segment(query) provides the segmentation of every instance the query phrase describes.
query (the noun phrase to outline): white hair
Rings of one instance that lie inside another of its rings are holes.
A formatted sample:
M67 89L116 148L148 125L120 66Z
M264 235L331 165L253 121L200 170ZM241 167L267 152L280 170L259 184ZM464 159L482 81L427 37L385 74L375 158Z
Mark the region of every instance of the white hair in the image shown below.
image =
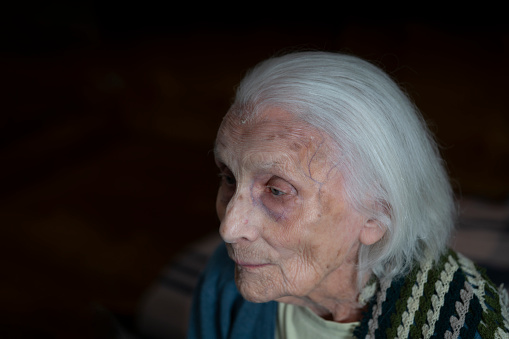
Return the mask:
M250 119L267 107L279 107L329 135L338 145L335 156L345 181L345 196L352 207L387 230L381 240L370 246L362 245L359 254L359 272L372 272L381 280L391 279L406 273L429 253L438 257L445 250L454 223L455 209L451 187L436 145L420 113L405 94L387 74L372 64L353 56L326 52L297 52L269 59L259 64L247 74L240 84L231 110L244 119Z

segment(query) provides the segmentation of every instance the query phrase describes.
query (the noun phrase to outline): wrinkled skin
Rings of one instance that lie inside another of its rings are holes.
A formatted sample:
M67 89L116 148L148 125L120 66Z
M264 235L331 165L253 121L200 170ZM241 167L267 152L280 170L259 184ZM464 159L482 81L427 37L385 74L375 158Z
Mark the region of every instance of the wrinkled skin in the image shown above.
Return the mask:
M324 318L342 322L359 320L361 311L357 303L358 294L356 265L358 252L361 243L370 244L380 239L383 233L373 222L352 209L344 198L343 189L343 179L331 155L332 143L323 133L296 119L286 111L276 108L268 108L253 121L245 122L231 113L227 114L219 130L215 150L217 166L220 170L221 182L217 197L216 208L221 223L220 233L227 246L229 255L236 263L235 280L240 293L248 300L255 302L265 302L273 300L307 306Z

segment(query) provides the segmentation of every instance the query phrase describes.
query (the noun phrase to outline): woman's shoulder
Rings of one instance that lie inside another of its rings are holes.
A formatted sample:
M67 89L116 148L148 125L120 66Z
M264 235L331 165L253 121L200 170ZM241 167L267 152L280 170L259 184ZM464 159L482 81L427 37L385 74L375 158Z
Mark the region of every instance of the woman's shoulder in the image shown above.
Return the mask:
M443 254L438 262L434 262L421 264L417 271L415 284L422 285L422 292L428 294L422 298L430 300L423 329L429 331L433 329L434 333L443 334L447 337L473 338L477 335L483 337L491 337L496 333L502 338L509 338L509 323L507 291L502 287L497 287L486 274L485 270L460 253L449 249Z
M465 319L472 318L476 318L477 330L482 337L490 337L496 334L501 338L509 338L509 297L504 285L496 286L488 276L483 268L477 265L471 260L459 253L449 250L447 256L452 269L456 269L458 273L454 278L460 282L451 283L450 289L454 291L455 289L459 289L459 300L445 300L445 302L453 302L457 316L451 319L452 324L455 320L457 323Z
M507 291L495 285L480 267L464 256L449 249L437 261L427 260L420 263L407 275L386 283L379 283L375 295L371 300L367 317L360 329L362 334L370 334L376 337L430 337L434 335L446 337L474 338L479 337L492 337L497 334L502 338L509 338L509 324Z

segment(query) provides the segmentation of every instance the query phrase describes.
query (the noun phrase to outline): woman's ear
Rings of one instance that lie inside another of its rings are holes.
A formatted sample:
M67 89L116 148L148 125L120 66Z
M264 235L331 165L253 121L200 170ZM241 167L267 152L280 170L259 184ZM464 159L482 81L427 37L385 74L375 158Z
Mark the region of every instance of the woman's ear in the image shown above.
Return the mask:
M373 244L379 241L384 235L386 231L386 227L380 224L380 222L374 219L368 219L363 226L360 235L360 242L364 245L368 246Z

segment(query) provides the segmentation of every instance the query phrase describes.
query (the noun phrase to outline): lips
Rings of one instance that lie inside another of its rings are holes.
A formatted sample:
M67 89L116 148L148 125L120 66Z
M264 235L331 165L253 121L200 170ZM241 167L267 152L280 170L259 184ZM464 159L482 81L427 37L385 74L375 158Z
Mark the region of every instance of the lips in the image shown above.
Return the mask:
M240 250L236 248L231 244L227 244L228 253L231 259L235 262L238 267L246 268L250 268L254 269L264 267L270 265L266 260L254 259L252 258L260 257L253 251Z
M248 262L240 261L235 260L236 264L242 267L247 268L258 268L262 267L267 266L270 264L264 263L252 263Z

